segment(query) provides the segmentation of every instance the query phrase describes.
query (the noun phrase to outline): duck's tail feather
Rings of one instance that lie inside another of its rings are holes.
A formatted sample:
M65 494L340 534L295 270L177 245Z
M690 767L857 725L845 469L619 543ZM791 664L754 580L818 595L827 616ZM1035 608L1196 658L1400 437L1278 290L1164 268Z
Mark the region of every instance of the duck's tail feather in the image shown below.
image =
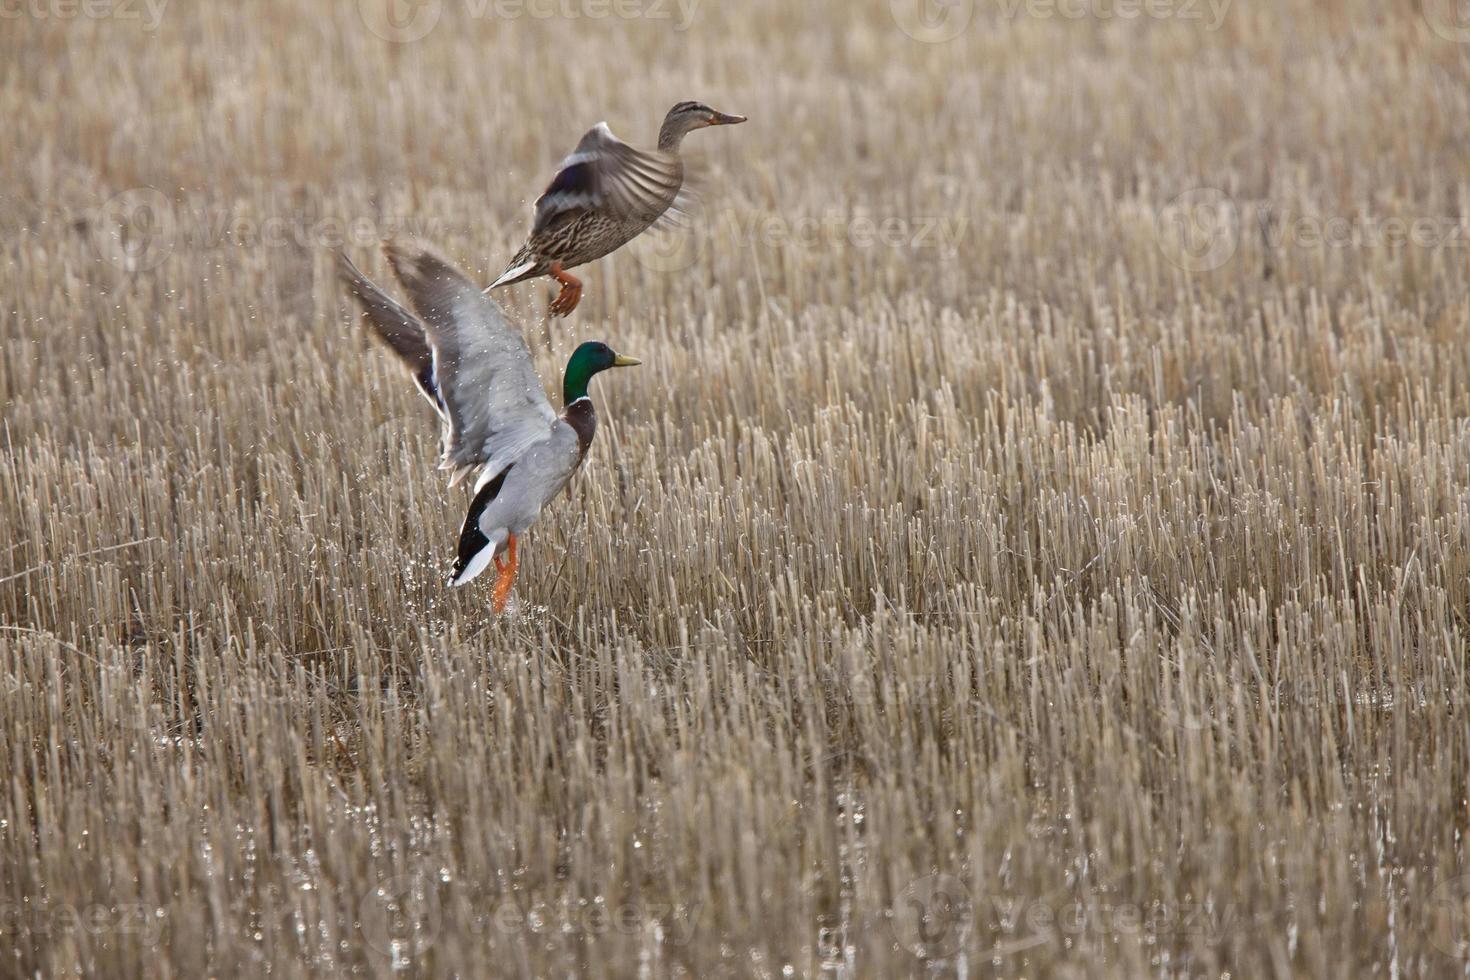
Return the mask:
M450 587L461 587L472 581L486 569L510 535L507 528L494 528L487 533L481 526L480 519L489 505L499 493L509 468L481 488L474 497L461 530L455 564L446 584Z
M518 255L509 268L483 291L487 292L501 286L511 284L534 274L538 264L535 259Z

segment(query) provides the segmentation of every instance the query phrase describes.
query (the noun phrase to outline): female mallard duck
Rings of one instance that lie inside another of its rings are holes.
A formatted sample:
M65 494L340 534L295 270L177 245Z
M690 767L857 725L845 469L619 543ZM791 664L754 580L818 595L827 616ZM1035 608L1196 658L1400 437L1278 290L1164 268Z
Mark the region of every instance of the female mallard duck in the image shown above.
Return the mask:
M563 286L549 307L551 315L566 316L580 301L583 283L566 270L606 256L648 229L674 204L684 182L684 169L678 150L685 135L696 128L743 123L747 117L722 113L698 102L680 102L668 112L660 132L657 151L638 151L614 136L603 121L585 135L571 155L565 158L544 193L536 200L531 234L502 274L487 290L549 274Z
M568 361L563 380L564 411L555 413L536 375L524 339L498 305L449 262L424 247L390 242L384 246L390 265L418 314L414 315L365 277L345 254L339 253L340 276L359 301L375 331L410 369L419 388L440 415L444 427L440 468L452 470L451 486L478 469L476 491L459 537L457 558L447 584L456 587L469 583L494 560L499 576L493 592L495 611L503 611L518 569L517 537L538 519L541 509L563 490L584 460L598 423L587 389L590 379L603 370L640 364L638 359L617 354L603 342L580 344Z

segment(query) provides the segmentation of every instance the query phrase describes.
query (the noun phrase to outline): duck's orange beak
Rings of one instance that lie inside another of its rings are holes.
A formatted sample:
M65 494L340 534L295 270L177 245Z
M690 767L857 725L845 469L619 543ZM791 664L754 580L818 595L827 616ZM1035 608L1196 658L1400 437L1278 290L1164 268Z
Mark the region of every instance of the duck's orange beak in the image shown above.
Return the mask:
M729 125L742 123L747 121L747 117L739 115L727 114L719 112L714 112L711 116L708 124L712 126L717 125Z

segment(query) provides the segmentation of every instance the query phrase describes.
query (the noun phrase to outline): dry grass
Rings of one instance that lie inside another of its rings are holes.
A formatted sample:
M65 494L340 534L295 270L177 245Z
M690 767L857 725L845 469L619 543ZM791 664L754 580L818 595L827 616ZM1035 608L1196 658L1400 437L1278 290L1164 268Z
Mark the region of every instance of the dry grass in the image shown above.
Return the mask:
M1466 971L1470 425L1465 158L1470 48L1438 36L1417 10L1359 1L1228 5L1221 21L1045 17L1046 6L979 2L968 31L943 45L916 42L896 27L887 2L699 4L685 31L666 19L475 18L456 0L422 41L390 44L367 31L354 4L170 4L154 32L125 17L0 21L0 107L11 146L0 160L0 447L0 974L577 975L1430 976ZM494 618L484 588L441 588L465 500L429 468L438 433L411 387L357 325L331 273L330 244L346 224L370 273L385 270L366 242L407 227L488 278L502 267L551 164L597 119L647 142L667 105L688 96L752 116L747 126L691 136L707 207L691 252L631 249L588 269L589 296L571 322L539 323L546 285L515 287L540 370L551 379L577 341L598 336L646 361L595 383L604 425L588 468L525 548L517 616ZM1244 220L1221 256L1172 237L1185 204L1227 200ZM1312 239L1328 218L1351 240Z

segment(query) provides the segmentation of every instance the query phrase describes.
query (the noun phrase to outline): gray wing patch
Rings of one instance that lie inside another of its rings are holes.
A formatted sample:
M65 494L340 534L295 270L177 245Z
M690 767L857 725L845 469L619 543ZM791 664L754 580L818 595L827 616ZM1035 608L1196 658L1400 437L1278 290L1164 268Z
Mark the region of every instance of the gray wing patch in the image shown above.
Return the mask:
M343 251L337 253L338 276L358 301L376 336L390 348L410 371L418 387L440 416L444 417L445 413L434 376L433 357L424 326L416 317L369 280Z
M390 263L422 320L433 358L434 375L449 427L440 468L454 470L453 484L480 465L484 467L479 481L483 486L537 443L547 439L557 416L546 397L521 334L509 321L501 307L448 261L423 246L391 242L384 247Z

